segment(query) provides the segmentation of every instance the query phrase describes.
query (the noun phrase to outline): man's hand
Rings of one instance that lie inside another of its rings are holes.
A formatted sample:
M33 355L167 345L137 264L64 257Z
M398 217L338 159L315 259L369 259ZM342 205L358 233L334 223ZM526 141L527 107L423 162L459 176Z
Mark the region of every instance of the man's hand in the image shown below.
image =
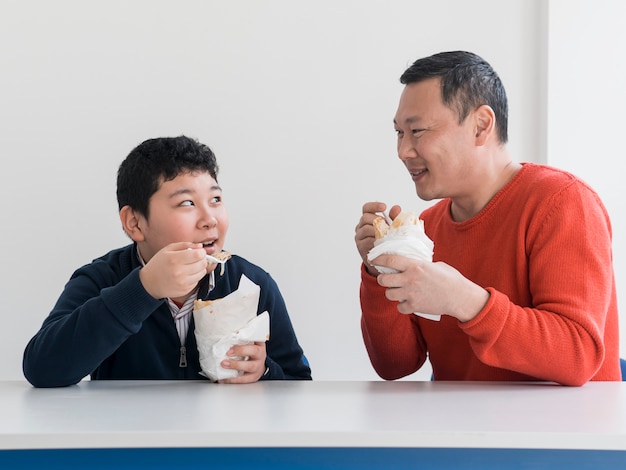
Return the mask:
M375 237L373 222L379 215L377 214L385 211L387 207L385 203L379 202L368 202L363 205L362 211L362 215L355 229L355 242L359 253L367 270L371 275L376 276L379 272L367 261L367 255L374 245ZM389 215L393 220L401 211L400 206L393 206L390 211Z
M244 345L236 345L230 348L226 355L229 357L221 362L221 366L225 369L231 369L244 372L235 378L219 380L218 383L252 383L258 381L264 374L266 370L265 362L266 358L266 342L255 342L254 344Z
M177 242L166 246L155 254L140 271L139 276L144 287L149 294L156 299L167 298L173 299L188 296L196 287L198 283L206 274L206 253L201 244L197 244L186 242Z
M449 315L455 317L462 322L468 321L475 317L485 306L489 298L488 291L464 277L454 268L443 262L429 262L419 261L396 255L381 255L375 259L376 265L395 269L399 273L387 274L380 274L377 279L380 285L387 288L386 297L390 300L399 302L398 311L405 314L417 312L440 315Z

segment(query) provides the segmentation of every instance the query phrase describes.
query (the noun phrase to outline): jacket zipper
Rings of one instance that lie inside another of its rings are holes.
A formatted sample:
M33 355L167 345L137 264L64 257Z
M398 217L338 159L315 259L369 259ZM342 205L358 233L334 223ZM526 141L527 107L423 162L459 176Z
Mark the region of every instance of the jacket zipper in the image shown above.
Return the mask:
M180 350L179 367L182 368L186 368L187 366L186 346L182 346L181 345Z

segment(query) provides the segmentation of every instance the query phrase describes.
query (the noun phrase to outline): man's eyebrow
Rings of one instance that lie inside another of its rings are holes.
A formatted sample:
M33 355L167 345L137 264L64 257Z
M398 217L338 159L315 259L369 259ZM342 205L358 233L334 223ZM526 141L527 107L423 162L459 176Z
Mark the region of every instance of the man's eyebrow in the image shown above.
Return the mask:
M409 124L411 124L419 121L422 119L418 116L410 116L404 120L404 123ZM394 117L393 121L394 125L398 125L398 123L396 119Z

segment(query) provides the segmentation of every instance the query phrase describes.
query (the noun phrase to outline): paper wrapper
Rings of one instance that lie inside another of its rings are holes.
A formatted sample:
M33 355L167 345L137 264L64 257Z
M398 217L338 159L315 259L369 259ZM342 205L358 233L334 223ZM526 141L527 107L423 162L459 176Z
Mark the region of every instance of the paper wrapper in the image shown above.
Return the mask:
M371 261L383 254L391 254L398 255L413 259L432 262L434 244L426 235L424 229L423 220L406 217L418 223L403 224L398 226L391 225L388 229L383 237L375 240L374 246L368 254L368 261ZM441 316L417 312L413 312L417 315L432 320L439 321ZM393 273L398 272L393 269L381 266L374 266L381 273Z
M200 365L202 370L201 374L213 381L237 377L241 371L221 368L220 363L227 358L226 354L231 346L248 344L269 340L269 315L266 311L257 316L257 311L260 293L260 287L242 275L238 289L227 296L223 298L211 301L196 301L194 307L195 336L199 353Z

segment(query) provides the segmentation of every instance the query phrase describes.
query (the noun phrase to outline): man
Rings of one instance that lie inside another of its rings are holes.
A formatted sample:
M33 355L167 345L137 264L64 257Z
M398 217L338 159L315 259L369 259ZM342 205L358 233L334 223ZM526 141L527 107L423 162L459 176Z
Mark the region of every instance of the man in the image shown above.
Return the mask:
M581 385L590 380L620 380L618 337L618 314L612 259L610 219L597 194L581 180L561 170L532 163L515 163L507 149L507 97L500 79L488 63L473 53L460 51L441 53L415 61L399 79L405 85L394 121L399 156L414 183L419 198L426 200L442 199L421 214L427 235L434 241L433 264L395 255L382 255L368 263L367 255L374 243L373 219L388 207L382 202L366 202L354 237L363 262L360 295L362 310L362 333L371 362L380 377L391 380L416 372L429 357L435 380L460 380L553 381L567 385ZM412 315L412 311L442 316L440 322ZM396 269L397 273L379 275L373 265ZM401 211L400 206L393 206L389 213L393 219Z

